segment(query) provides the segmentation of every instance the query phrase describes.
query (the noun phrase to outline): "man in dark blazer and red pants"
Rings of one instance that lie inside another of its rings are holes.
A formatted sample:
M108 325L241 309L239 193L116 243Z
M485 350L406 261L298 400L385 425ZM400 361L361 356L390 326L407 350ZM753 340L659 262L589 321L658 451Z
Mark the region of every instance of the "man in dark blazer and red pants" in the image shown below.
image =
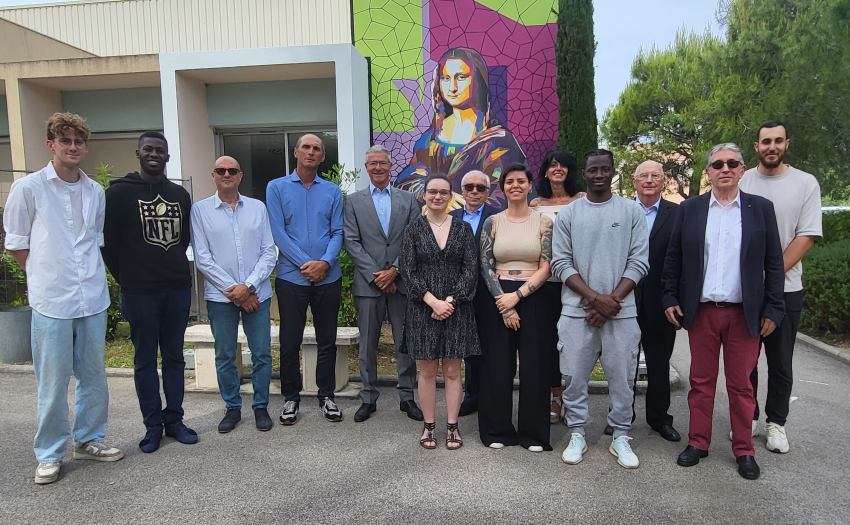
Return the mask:
M465 202L463 207L449 212L452 217L469 223L475 236L477 251L480 252L480 243L482 227L487 218L499 212L497 208L486 204L489 196L491 181L487 175L479 171L470 171L462 178L462 192ZM459 416L465 416L478 411L479 389L479 378L480 356L470 356L465 358L465 395L460 408ZM482 316L493 316L498 315L494 300L487 290L479 271L479 277L475 296L473 300L473 306L478 327L488 326L481 321ZM479 328L479 337L483 350L485 347L485 336Z
M665 315L674 326L688 328L691 353L690 388L688 396L690 415L689 444L676 461L680 466L691 467L708 455L712 429L712 422L720 349L722 344L733 440L732 445L740 475L746 479L758 479L760 471L755 461L751 429L752 414L755 408L755 396L749 378L758 361L761 337L769 335L784 318L784 270L781 245L773 204L769 200L738 191L738 182L746 170L741 149L732 143L716 145L709 154L706 172L712 184L712 192L685 201L679 206L663 269Z

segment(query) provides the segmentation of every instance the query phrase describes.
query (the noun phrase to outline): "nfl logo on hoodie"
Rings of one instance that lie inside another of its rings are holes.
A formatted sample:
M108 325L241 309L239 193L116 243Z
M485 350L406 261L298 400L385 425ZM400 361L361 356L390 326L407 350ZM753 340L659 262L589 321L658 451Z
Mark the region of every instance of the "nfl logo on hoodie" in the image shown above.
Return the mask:
M165 251L172 246L180 243L181 235L182 212L179 204L165 201L159 194L153 201L138 201L142 221L143 237L148 244L162 247Z

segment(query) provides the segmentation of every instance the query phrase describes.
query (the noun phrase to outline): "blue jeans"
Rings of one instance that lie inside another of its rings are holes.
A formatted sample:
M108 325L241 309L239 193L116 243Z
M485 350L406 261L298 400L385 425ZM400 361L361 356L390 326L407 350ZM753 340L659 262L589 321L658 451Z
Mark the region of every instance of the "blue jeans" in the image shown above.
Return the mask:
M34 441L34 452L39 462L51 462L63 460L66 452L68 438L72 433L69 422L68 401L68 386L72 372L76 379L73 436L75 446L91 441L103 442L106 431L109 399L107 381L104 365L104 351L107 315L106 311L86 317L73 319L57 319L44 316L32 309L31 333L33 361L38 390L37 429Z
M266 408L269 400L269 388L271 376L271 360L270 345L271 339L270 310L271 298L260 303L259 311L249 313L232 303L226 303L207 301L207 311L215 344L215 357L219 390L227 408L242 408L242 399L240 393L240 377L235 365L239 320L241 315L243 327L252 357L252 382L254 393L252 409Z
M191 298L191 289L177 291L134 295L122 294L123 313L130 325L130 336L135 349L134 364L134 381L145 426L150 430L174 424L183 420L184 376L185 361L183 355L184 336L188 321ZM157 354L162 358L162 387L167 406L163 409L160 394L160 380L157 371Z

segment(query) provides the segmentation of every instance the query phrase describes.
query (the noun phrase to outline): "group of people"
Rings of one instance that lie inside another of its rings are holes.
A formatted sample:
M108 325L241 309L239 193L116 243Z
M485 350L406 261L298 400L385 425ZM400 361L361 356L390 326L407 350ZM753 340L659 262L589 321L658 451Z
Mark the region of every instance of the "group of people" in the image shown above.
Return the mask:
M793 347L802 306L801 258L821 233L819 188L814 177L782 162L790 142L781 122L765 123L755 145L760 165L746 172L742 151L735 144L720 144L710 151L706 171L712 190L679 206L660 197L667 181L661 163L646 161L634 173L635 200L612 194L614 156L601 148L586 153L581 172L571 154L553 150L545 158L536 181L524 163L507 164L498 174L498 187L507 204L502 211L488 204L493 175L471 170L460 179L464 206L449 212L457 180L433 172L422 183L425 211L413 193L391 186L392 160L386 147L375 145L365 152L368 187L344 197L337 185L318 176L325 148L316 135L303 135L294 146L295 171L268 184L266 203L239 194L242 172L237 158L219 157L211 173L217 193L193 204L186 190L165 177L169 143L157 132L142 133L137 147L141 170L114 181L106 192L80 169L91 130L79 115L58 112L47 122L47 145L54 158L44 169L14 182L4 211L5 247L27 272L38 402L36 484L56 481L70 435L75 459L119 461L124 452L105 443L108 395L103 359L108 293L104 264L121 286L121 305L135 350L134 378L146 432L138 447L147 454L158 450L163 434L185 444L197 443L198 435L183 423L184 366L183 339L190 308L191 273L186 253L190 238L195 264L204 277L204 297L214 339L218 385L226 407L218 432L231 432L241 420L240 376L235 363L240 319L252 356L253 410L256 429L268 432L274 425L268 411L271 370L271 298L276 291L280 315L281 425L294 425L298 419L302 386L299 352L310 307L318 348L316 378L320 411L330 423L344 420L334 400L337 320L342 288L339 254L344 246L355 267L353 290L360 334L361 404L353 418L364 423L377 409L377 354L382 322L389 317L394 339L400 410L425 425L418 442L426 449L436 449L436 379L441 368L447 411L445 447L454 451L463 445L458 419L477 412L481 443L493 449L519 444L533 452L551 450L549 425L563 418L572 436L561 457L566 464L578 464L587 450L588 382L597 360L602 364L611 394L606 433L613 435L609 449L622 467L635 469L640 463L630 444L639 351L644 350L648 379L645 421L667 441L680 441L670 413L669 364L678 327L691 331L690 423L688 444L677 464L690 467L708 455L719 354L722 345L738 473L749 480L759 477L752 441L758 430L757 363L762 341L768 358L767 449L785 453L789 448L785 427L790 397ZM74 426L69 425L66 386L73 371L76 382ZM518 425L512 423L517 355L519 359ZM163 409L157 370L157 355L162 358ZM579 192L579 172L588 193Z

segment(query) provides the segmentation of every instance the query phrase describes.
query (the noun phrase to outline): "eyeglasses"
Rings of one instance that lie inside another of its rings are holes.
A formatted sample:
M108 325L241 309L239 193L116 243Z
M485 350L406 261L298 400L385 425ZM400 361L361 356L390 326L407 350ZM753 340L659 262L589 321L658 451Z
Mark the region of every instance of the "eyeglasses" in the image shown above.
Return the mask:
M214 171L217 175L222 176L226 175L224 174L226 173L230 175L230 176L234 176L241 172L241 169L237 168L215 168Z
M428 189L424 191L429 195L432 196L436 196L438 195L442 197L447 197L451 195L451 191L449 190Z
M64 137L59 139L55 142L57 142L64 147L69 147L73 144L75 147L80 148L84 147L86 145L86 141L81 139L72 139Z
M710 167L716 170L723 169L725 163L730 169L734 169L739 167L742 163L740 161L732 160L726 161L720 160L710 163Z
M665 177L661 174L655 173L648 174L650 173L643 173L634 178L640 181L645 181L649 180L658 181L662 180Z
M468 192L473 192L471 191L475 190L480 193L483 193L489 189L486 185L478 184L465 184L464 186L463 184L463 189Z
M390 166L390 162L384 161L373 161L368 163L365 165L369 168L382 167L386 167Z

